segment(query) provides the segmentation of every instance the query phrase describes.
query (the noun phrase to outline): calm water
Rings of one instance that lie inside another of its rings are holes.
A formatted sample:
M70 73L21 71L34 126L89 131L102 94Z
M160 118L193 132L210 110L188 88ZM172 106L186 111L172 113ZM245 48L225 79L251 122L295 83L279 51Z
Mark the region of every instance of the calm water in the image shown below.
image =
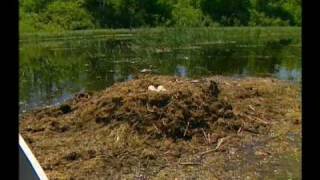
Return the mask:
M133 79L137 73L144 68L148 69L152 69L155 74L175 75L179 76L196 78L200 77L213 75L244 76L270 76L285 80L296 81L300 82L301 76L301 44L294 43L289 39L282 39L270 41L260 44L233 41L228 43L215 42L172 49L166 48L154 48L153 50L134 47L129 40L110 40L96 39L94 40L75 40L71 42L57 42L49 45L45 43L40 44L32 43L21 45L20 50L20 112L29 110L36 107L58 104L70 98L76 93L80 91L87 91L104 89L116 82Z

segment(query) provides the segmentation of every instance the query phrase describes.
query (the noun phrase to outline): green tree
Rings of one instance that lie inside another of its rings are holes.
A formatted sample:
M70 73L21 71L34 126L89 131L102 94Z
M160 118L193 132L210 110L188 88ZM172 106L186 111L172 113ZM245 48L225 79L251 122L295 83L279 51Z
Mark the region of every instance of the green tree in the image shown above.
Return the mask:
M170 17L170 13L171 7L164 3L158 2L158 0L120 0L121 4L120 2L118 8L117 16L120 21L121 26L126 27L150 26L155 26L159 24L159 23L163 23Z
M263 13L267 17L275 19L279 18L284 21L288 21L290 25L297 25L301 24L301 1L299 0L255 0L254 3L255 9L259 12Z
M192 4L195 5L192 1L188 0L179 0L177 4L174 6L172 14L172 19L175 25L180 26L200 26L203 18L203 15L201 10L194 7Z
M236 25L247 25L249 21L250 17L250 12L249 12L251 5L250 0L202 0L201 3L201 9L207 14L215 21L218 21L220 24L229 26Z
M51 0L21 0L19 1L20 5L20 8L25 12L31 13L29 12L35 13L39 13L45 10L46 10L47 5L51 2L53 1Z
M289 21L283 20L278 17L273 17L273 18L266 16L264 12L260 12L254 9L249 12L251 12L249 25L252 26L287 26L289 25Z
M285 26L290 25L292 26L301 25L301 0L66 0L20 0L20 13L19 20L21 32L32 32L37 31L90 29L99 28L126 28L166 26L182 26L186 27L191 26L212 26L216 25L229 26Z

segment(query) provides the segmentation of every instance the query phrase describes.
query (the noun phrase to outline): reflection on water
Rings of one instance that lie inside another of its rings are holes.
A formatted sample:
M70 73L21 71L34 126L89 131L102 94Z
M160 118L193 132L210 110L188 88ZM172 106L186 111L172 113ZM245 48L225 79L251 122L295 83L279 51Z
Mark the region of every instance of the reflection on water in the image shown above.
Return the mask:
M186 77L188 73L187 72L187 68L183 66L179 65L176 66L176 71L175 75L182 77Z
M301 73L300 69L299 71L297 70L288 70L288 69L281 67L283 68L280 68L278 72L277 71L276 76L280 79L295 80L299 77L300 79Z
M104 89L116 82L130 80L142 69L152 69L154 73L158 74L175 75L185 77L200 77L218 74L220 75L243 76L272 76L281 79L287 80L300 81L301 77L301 49L300 44L292 44L292 40L288 39L282 39L277 41L271 41L264 44L256 45L243 42L223 44L224 43L208 43L201 45L178 49L168 50L155 49L154 51L145 50L142 48L133 48L129 41L123 40L105 40L85 41L74 43L58 44L54 46L30 45L23 45L20 49L20 109L21 111L44 105L54 105L72 97L74 93L81 91L96 90Z

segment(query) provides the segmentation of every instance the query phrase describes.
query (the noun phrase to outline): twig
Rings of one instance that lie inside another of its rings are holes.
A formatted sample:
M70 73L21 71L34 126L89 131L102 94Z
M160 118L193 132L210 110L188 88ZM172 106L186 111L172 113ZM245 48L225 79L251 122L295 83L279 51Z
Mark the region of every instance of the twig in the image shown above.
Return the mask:
M201 163L193 162L181 162L178 164L183 165L201 165Z
M208 150L204 152L200 153L200 156L202 156L209 153L217 151L220 147L221 145L224 141L224 140L228 138L229 137L225 137L220 139L219 138L217 145L214 149Z
M92 158L93 159L98 158L96 159L107 157L111 156L109 155L98 155Z
M153 124L154 127L157 131L158 132L160 133L161 132L153 122Z
M208 144L209 142L207 136L203 128L201 128L205 138L207 142Z
M186 128L184 132L183 136L185 136L189 126L189 122L188 120Z
M255 119L263 123L264 124L269 124L269 122L267 122L258 117L254 117Z
M150 108L148 104L146 106L147 111L150 112L155 112L152 110L150 110Z
M251 132L249 133L259 134L259 132L251 129L245 128L244 127L244 131Z
M250 117L250 116L247 115L243 116L251 120L256 120L262 123L267 125L268 124L270 123L263 120L262 119L255 116Z
M254 111L256 110L252 107L254 106L249 105L249 108Z

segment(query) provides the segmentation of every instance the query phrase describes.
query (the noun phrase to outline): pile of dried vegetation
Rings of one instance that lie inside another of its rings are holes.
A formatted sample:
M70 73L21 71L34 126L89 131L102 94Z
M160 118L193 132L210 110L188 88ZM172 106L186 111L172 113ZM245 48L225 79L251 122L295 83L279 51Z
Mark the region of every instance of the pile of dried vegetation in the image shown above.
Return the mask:
M35 110L24 115L20 122L20 132L29 144L50 178L54 179L87 178L95 178L107 176L126 178L135 178L142 176L151 177L170 178L188 174L187 172L169 172L173 169L180 169L174 164L179 162L180 165L203 165L204 156L216 151L225 150L229 144L238 148L241 143L255 136L267 136L270 132L272 121L283 118L273 106L272 95L270 86L279 87L280 81L272 80L258 80L239 81L217 78L195 80L166 76L155 76L147 75L134 80L116 84L103 91L91 93L79 93L72 99L57 107L51 107ZM300 124L299 115L300 111L295 109L294 124ZM150 85L164 87L163 91L150 91ZM203 175L207 178L228 176L227 174L217 175Z

